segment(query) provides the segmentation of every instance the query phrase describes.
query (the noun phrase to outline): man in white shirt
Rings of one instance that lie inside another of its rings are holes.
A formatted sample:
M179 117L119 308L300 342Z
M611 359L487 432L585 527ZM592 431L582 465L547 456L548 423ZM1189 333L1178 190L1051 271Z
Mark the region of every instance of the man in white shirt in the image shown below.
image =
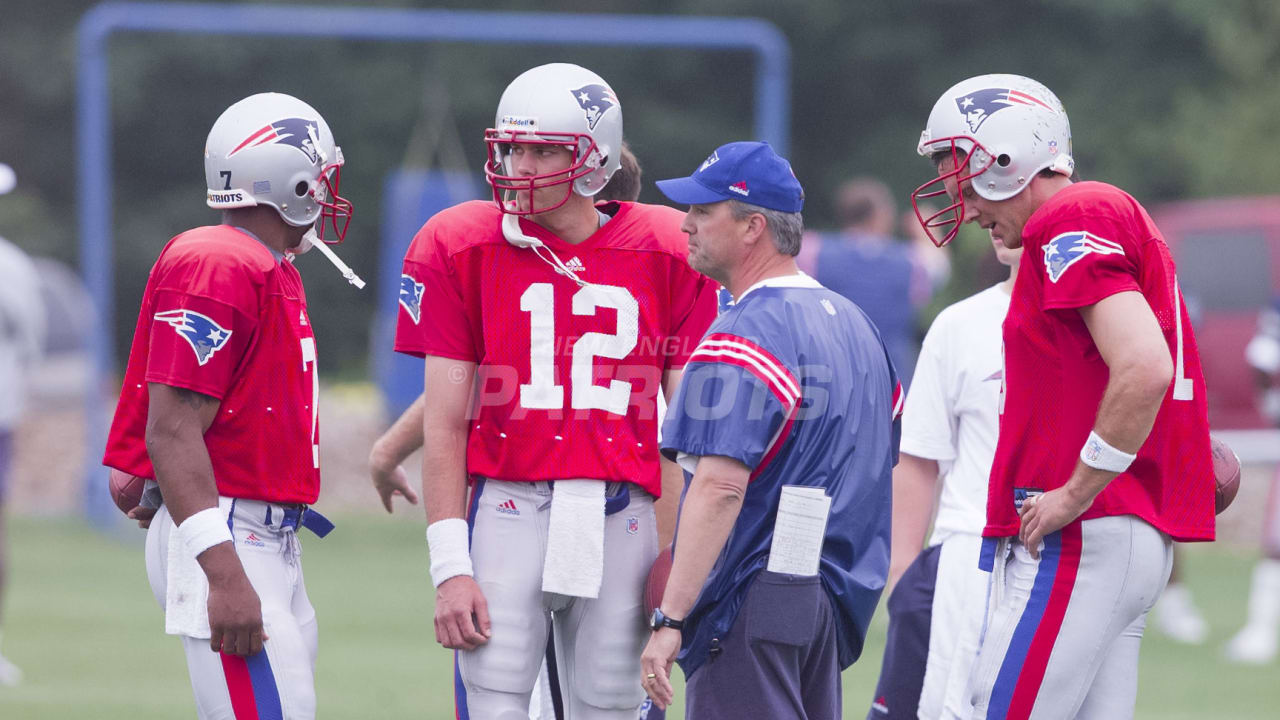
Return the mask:
M23 410L24 376L37 360L43 343L44 317L35 267L23 250L0 237L0 601L2 601L5 582L5 559L6 553L4 511L5 498L13 456L13 435ZM21 681L22 672L0 653L0 687L16 685ZM0 163L0 196L13 189L13 171L6 165Z
M924 340L906 400L899 463L894 472L892 544L888 586L889 631L881 672L868 720L939 718L944 708L959 714L970 704L965 692L971 666L976 657L984 615L989 576L978 565L982 531L985 524L988 482L998 434L1000 393L1002 384L1001 332L1022 250L1005 248L999 240L992 241L998 261L1011 268L1008 279L944 309L936 318ZM933 530L927 549L921 551L932 518Z

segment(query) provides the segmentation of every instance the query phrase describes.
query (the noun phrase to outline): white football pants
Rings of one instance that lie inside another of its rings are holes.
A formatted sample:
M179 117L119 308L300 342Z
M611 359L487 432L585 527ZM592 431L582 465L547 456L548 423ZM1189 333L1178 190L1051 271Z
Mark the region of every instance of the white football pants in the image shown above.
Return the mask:
M1136 698L1139 651L1147 614L1158 599L1168 579L1172 562L1172 539L1143 520L1125 515L1074 522L1045 538L1037 561L1017 539L1000 541L994 560L987 623L968 689L974 705L971 717L992 720L1122 720L1132 717Z
M589 599L545 593L541 590L552 490L547 482L506 482L489 479L477 487L478 497L473 501L471 552L476 580L485 595L492 624L492 636L486 644L472 651L457 651L457 671L463 687L458 697L458 717L474 720L528 720L531 695L545 655L549 625L554 622L555 673L564 702L565 720L634 720L645 695L641 685L640 654L649 634L642 604L643 587L658 550L653 498L635 485L630 485L630 505L605 519L603 579L599 598Z
M248 577L260 599L266 641L262 652L247 658L212 652L208 639L182 638L199 719L204 720L237 720L265 718L288 720L312 720L316 714L314 672L317 650L317 626L315 612L307 596L300 559L301 552L294 528L279 525L285 514L283 506L235 498L229 517L235 548ZM177 530L165 506L161 506L152 521L146 538L146 563L149 582L159 605L165 607L169 534ZM233 502L231 498L219 498L224 506Z

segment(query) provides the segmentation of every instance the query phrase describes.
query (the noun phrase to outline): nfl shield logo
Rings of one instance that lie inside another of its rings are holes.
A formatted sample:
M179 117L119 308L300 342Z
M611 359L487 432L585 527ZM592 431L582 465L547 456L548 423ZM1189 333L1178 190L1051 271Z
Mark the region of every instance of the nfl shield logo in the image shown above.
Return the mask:
M629 516L627 519L627 530L628 534L634 535L638 533L639 528L638 519L636 516Z

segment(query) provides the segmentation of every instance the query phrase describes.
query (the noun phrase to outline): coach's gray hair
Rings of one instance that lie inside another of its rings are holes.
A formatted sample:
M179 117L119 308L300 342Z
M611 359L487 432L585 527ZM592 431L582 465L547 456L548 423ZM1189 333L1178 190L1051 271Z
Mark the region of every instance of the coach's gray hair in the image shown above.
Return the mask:
M730 198L729 205L734 220L742 221L752 214L759 213L765 218L767 229L771 232L774 244L779 253L793 257L797 255L801 248L801 241L803 230L802 212L788 213L754 205Z

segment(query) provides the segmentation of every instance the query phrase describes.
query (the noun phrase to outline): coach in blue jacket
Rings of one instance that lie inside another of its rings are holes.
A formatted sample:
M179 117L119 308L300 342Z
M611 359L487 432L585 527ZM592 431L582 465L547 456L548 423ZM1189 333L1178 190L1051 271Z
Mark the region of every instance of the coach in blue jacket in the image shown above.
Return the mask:
M663 427L662 452L686 468L686 486L679 517L673 567L643 658L643 687L660 707L671 702L670 667L678 659L687 677L687 716L704 720L724 718L840 718L840 672L859 656L869 620L885 582L889 557L891 473L897 454L901 390L876 329L857 306L797 270L794 260L801 244L803 192L788 163L764 143L740 142L719 147L692 176L657 183L671 201L690 206L682 228L689 235L690 265L727 287L735 302L714 322L689 361ZM831 504L815 575L787 574L767 570L783 486L821 488Z

